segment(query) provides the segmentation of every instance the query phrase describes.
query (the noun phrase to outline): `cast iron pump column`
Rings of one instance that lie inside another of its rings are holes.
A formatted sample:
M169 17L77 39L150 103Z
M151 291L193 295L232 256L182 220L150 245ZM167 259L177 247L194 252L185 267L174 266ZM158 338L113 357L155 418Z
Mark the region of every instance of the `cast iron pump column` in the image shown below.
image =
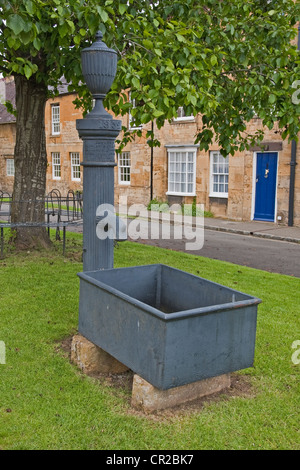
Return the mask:
M85 81L95 100L95 105L92 111L83 119L77 120L76 125L79 135L83 142L83 160L82 165L84 169L83 174L83 271L89 271L113 268L113 259L114 241L112 236L105 237L105 232L111 232L112 228L116 229L116 218L113 212L102 214L102 220L109 220L114 227L110 227L108 221L103 228L97 226L101 220L99 212L99 206L107 205L112 208L114 204L114 179L115 153L115 140L121 130L121 121L116 120L104 109L103 101L111 86L116 75L117 63L117 53L113 50L108 48L102 40L103 34L99 31L96 36L96 42L90 47L83 50L81 54L82 70ZM104 237L98 237L102 229Z

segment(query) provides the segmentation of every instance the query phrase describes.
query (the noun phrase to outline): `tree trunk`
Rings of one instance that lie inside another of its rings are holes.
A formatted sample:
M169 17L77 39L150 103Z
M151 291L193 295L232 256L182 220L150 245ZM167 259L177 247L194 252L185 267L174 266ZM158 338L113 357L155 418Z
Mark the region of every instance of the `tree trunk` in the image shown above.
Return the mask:
M50 246L50 241L45 227L38 225L45 222L45 207L44 203L46 187L47 156L46 151L45 120L45 107L47 99L47 88L45 84L37 82L33 79L27 79L22 75L15 76L17 121L16 122L16 142L14 154L15 168L15 174L11 218L12 222L18 224L28 224L28 227L16 227L15 244L17 248L24 249Z

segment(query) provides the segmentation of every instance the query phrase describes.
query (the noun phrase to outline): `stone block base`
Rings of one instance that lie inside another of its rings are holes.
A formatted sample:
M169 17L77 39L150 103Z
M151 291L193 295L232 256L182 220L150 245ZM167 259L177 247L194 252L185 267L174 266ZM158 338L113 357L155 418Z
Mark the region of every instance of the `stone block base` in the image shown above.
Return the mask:
M102 349L91 342L81 335L79 334L72 337L71 352L71 361L77 365L85 374L95 374L99 373L106 374L115 374L122 373L128 370L128 368Z
M151 412L172 407L203 397L207 396L220 391L230 386L230 374L225 374L220 376L207 379L181 386L166 390L160 390L150 384L139 376L135 375L133 380L132 397L131 405L136 409L142 410L146 412Z

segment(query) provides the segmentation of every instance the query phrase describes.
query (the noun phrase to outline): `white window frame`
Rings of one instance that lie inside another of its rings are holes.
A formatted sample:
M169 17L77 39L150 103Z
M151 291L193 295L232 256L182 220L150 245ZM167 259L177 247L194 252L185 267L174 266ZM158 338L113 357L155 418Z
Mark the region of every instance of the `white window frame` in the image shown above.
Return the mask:
M178 118L174 118L175 123L176 122L181 121L195 121L195 119L194 115L186 115L184 110L184 106L183 108L182 106L177 109Z
M80 154L79 152L70 152L71 168L71 180L74 181L81 181Z
M120 185L130 185L131 183L131 157L130 152L122 152L118 157L118 181ZM124 179L124 178L127 173L128 180Z
M228 198L229 173L229 155L225 159L219 151L210 151L210 189L209 196L212 197L224 198ZM224 184L224 191L216 191L215 187L216 183L218 187L219 185ZM218 162L214 161L214 156L218 156ZM225 181L219 181L219 177L223 177ZM218 176L218 182L215 181L215 176ZM222 167L220 171L219 164L222 164ZM227 185L227 191L225 191L225 185ZM226 172L226 165L228 170Z
M55 104L51 105L51 129L52 135L60 135L60 104Z
M14 159L8 158L10 159L6 159L6 175L9 177L14 177L15 175L15 170Z
M58 152L53 152L51 153L52 159L52 176L53 180L61 180L61 160L60 153ZM58 170L60 171L57 171Z
M194 196L196 195L196 164L197 146L167 146L168 160L168 188L167 195ZM190 171L190 165L192 165L192 172ZM182 189L182 184L185 185L184 190ZM178 185L181 185L181 188L180 189Z

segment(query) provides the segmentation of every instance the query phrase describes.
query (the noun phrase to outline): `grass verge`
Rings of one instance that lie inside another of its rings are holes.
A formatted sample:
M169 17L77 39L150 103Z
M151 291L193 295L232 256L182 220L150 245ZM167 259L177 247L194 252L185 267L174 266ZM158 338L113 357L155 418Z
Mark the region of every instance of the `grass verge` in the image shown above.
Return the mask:
M55 244L51 252L11 254L0 262L0 340L6 344L6 364L0 364L0 449L19 449L138 450L267 449L286 449L295 450L300 448L299 423L299 377L300 365L292 362L292 342L300 339L299 324L300 307L299 302L300 279L252 269L214 260L130 242L120 243L115 250L115 267L160 263L170 265L263 299L258 311L256 354L254 367L234 374L233 388L226 393L171 410L147 415L133 411L130 406L130 388L112 378L98 379L83 375L69 360L68 353L60 346L77 331L79 283L76 273L82 270L80 259L81 236L68 234L66 259L61 256L61 247Z

